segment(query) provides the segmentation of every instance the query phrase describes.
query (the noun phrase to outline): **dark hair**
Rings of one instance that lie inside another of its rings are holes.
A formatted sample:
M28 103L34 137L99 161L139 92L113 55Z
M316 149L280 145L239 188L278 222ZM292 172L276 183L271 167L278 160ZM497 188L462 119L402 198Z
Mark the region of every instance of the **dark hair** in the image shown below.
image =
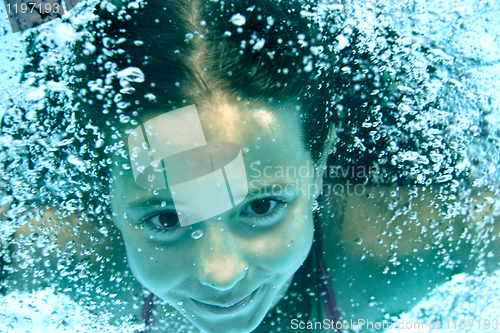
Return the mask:
M301 15L301 4L296 1L277 2L271 1L246 1L228 3L209 1L181 1L151 2L134 11L129 19L114 12L103 11L100 15L101 21L110 23L94 43L98 50L95 55L78 59L86 64L86 70L81 78L80 97L85 102L91 102L92 106L82 105L82 109L90 119L102 118L102 111L106 114L105 118L117 122L136 111L136 115L151 107L166 110L193 104L197 101L210 99L221 92L233 98L271 102L295 100L302 106L304 139L310 146L313 158L317 159L325 141L330 118L329 105L333 91L330 85L330 63L333 53L325 46L328 38L317 25ZM140 68L147 80L133 85L135 95L119 94L121 88L117 79L99 94L109 96L102 104L90 95L86 86L89 81L95 81L96 74L104 77L128 67ZM246 22L240 26L230 22L231 18L239 16ZM128 109L122 111L117 107L118 103L131 105ZM118 95L113 104L111 98ZM106 61L111 62L106 70Z
M459 149L449 149L447 143L433 145L435 137L412 125L422 112L430 112L441 105L421 98L426 90L420 86L427 76L414 77L408 64L412 56L401 46L397 35L389 28L378 28L376 47L368 47L369 38L346 21L341 13L332 12L324 18L313 14L319 11L313 1L266 1L262 0L214 1L191 1L135 2L126 6L118 1L98 9L98 16L86 26L74 25L76 41L70 42L73 52L63 52L51 42L38 43L47 36L31 35L23 80L39 90L43 86L45 98L29 105L13 106L3 118L2 162L0 166L5 192L19 201L36 200L63 202L62 207L93 210L107 205L101 194L108 180L109 153L127 155L120 142L124 135L123 126L136 124L144 110L160 107L164 111L192 104L200 99L210 98L214 92L221 91L233 97L266 102L296 100L300 106L304 141L315 161L321 159L330 128L334 127L335 143L330 164L376 166L380 173L375 182L415 181L423 184L429 179L451 172L455 177L465 169L452 168L461 161L466 142L458 142ZM129 81L118 78L120 71L131 67L141 69L129 74ZM429 127L439 133L445 132L447 123L437 122ZM406 153L418 154L426 163L404 158ZM86 207L82 200L99 201ZM66 86L55 89L62 79ZM64 65L53 62L59 56ZM21 181L26 186L10 186Z
M88 119L127 120L149 108L161 107L167 110L192 104L198 100L210 99L214 93L222 91L234 98L270 101L296 100L300 106L304 141L315 162L320 159L328 139L337 141L329 164L375 166L380 173L374 182L415 181L416 168L426 176L418 181L422 184L442 170L449 169L459 160L457 151L444 146L433 151L446 156L446 163L436 170L436 163L426 156L432 151L424 146L431 138L409 126L401 125L414 122L420 112L427 112L435 108L434 101L422 104L422 78L414 78L407 65L411 58L400 46L399 36L389 28L381 28L377 33L380 41L375 49L366 47L366 37L355 28L344 24L342 15L330 15L328 21L320 22L305 9L314 7L313 2L287 1L242 0L229 3L213 1L174 1L153 2L133 11L129 17L125 12L101 10L100 15L102 28L93 44L97 49L94 56L83 56L76 61L86 63L86 70L80 78L79 95L84 102L93 104L81 107ZM128 67L139 67L148 81L134 83L135 95L118 94L122 87L114 76L118 71ZM95 83L97 73L105 83L107 77L110 83L97 88L103 99L102 104L88 93L88 82ZM430 161L425 165L397 157L407 152L419 153ZM231 22L236 14L246 21L240 26ZM326 138L331 127L335 127L336 137ZM442 132L446 124L436 124L435 128ZM131 105L127 110L120 110L119 105ZM412 112L402 112L402 107L410 107ZM390 147L396 141L397 148Z

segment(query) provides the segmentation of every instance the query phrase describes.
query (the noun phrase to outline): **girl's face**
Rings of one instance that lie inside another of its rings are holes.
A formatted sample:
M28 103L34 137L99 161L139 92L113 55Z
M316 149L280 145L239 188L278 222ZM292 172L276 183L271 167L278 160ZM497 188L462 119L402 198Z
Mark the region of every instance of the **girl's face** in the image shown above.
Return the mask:
M132 171L121 167L123 161L116 164L112 186L112 207L115 214L114 220L124 239L130 268L143 286L159 297L173 305L201 330L208 332L250 332L258 326L268 311L285 294L292 277L309 253L313 238L312 206L321 186L321 177L315 176L309 152L305 150L301 133L298 113L293 105L276 109L269 106L251 107L244 104L220 103L218 105L196 105L207 142L230 142L239 145L243 154L249 193L244 200L228 211L209 219L183 227L179 224L170 189L155 191L147 190L136 185Z

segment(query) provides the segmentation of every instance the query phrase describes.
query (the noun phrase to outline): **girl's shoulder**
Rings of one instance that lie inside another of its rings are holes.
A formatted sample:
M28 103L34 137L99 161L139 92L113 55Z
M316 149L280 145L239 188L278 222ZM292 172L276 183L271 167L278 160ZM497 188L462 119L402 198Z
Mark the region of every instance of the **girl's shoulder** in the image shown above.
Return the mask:
M94 314L92 313L64 294L56 294L49 288L41 290L26 292L14 291L0 298L0 314L4 319L0 326L0 331L21 332L28 332L33 331L50 333L63 330L66 332L101 332L116 333L120 332L129 333L136 332L140 326L129 321L125 320L118 326L112 325L108 322L112 315Z
M25 223L9 237L9 262L4 265L4 291L9 298L16 297L39 299L40 295L49 295L49 290L63 301L67 299L97 312L110 313L114 323L120 322L122 317L131 315L141 319L140 309L144 299L142 287L134 278L127 265L125 248L118 232L110 220L108 225L98 225L92 216L81 214L61 214L55 209L47 209Z
M395 315L409 311L434 288L446 282L458 273L473 274L478 264L477 258L469 254L483 251L481 237L476 230L484 230L475 226L493 224L495 217L495 206L492 193L484 191L471 191L461 198L438 187L412 188L395 186L364 186L362 191L349 195L324 197L320 205L320 220L323 254L339 307L349 316L382 319L386 314ZM498 259L486 256L484 267L489 268L496 266ZM487 252L499 250L500 241L492 241Z
M489 329L497 330L500 326L500 319L498 315L500 311L500 270L490 274L484 274L479 276L469 275L463 273L455 275L451 280L436 288L426 297L419 302L411 311L401 315L397 323L393 323L394 328L386 331L388 333L399 331L396 327L411 327L421 332L439 331L446 332L467 329L472 332L483 332Z

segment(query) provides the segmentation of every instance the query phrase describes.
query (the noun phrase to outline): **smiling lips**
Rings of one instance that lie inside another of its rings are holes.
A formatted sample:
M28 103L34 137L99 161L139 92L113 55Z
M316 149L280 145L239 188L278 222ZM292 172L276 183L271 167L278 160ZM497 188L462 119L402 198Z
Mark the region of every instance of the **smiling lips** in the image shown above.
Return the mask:
M257 290L254 290L251 294L244 298L236 302L231 305L218 305L210 304L202 302L192 299L194 303L203 309L215 314L228 314L233 313L238 310L246 306L251 301Z

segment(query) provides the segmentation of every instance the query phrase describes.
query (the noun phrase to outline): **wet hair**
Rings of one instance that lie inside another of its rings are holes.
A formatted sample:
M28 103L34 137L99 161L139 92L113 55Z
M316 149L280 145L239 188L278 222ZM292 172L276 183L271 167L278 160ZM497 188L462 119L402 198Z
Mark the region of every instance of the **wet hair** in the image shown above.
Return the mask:
M360 180L375 183L414 182L419 170L421 184L437 174L436 164L428 156L431 151L424 146L431 139L411 126L401 126L417 121L420 110L424 113L436 108L436 101L422 102L421 78L412 77L408 67L411 57L400 48L398 35L388 27L380 28L377 33L380 46L374 49L366 46L367 38L359 31L344 24L342 15L330 15L328 22L319 22L317 17L313 19L307 11L314 4L302 1L264 1L244 0L228 2L206 1L151 2L131 12L129 17L125 12L102 10L99 16L104 24L93 44L96 49L92 55L78 58L86 67L79 79L82 86L74 85L83 103L81 109L89 120L102 119L109 123L99 126L107 130L111 123L128 122L135 126L134 118L153 109L169 110L211 99L221 92L230 98L271 102L289 101L296 102L300 108L303 140L314 161L318 162L323 157L326 140L335 140L329 164L339 166L361 166L378 170L373 178ZM140 68L146 80L132 84L133 94L119 93L129 89L116 75L125 68ZM436 148L446 162L439 170L450 169L459 158L458 151ZM422 155L429 161L427 167L399 157L408 151ZM447 124L436 124L433 129L443 131ZM404 107L412 108L411 112L402 111ZM96 74L101 76L100 81L96 80Z
M340 13L330 12L322 16L313 14L321 10L311 1L269 1L261 0L213 1L190 1L170 0L130 3L115 2L97 8L97 15L85 25L63 22L73 30L74 42L51 41L42 33L29 36L28 59L23 76L24 83L33 87L35 97L42 88L45 97L29 104L13 106L3 118L0 172L4 180L3 191L17 202L40 200L57 203L70 211L107 209L106 186L111 180L109 175L110 153L128 157L123 145L127 127L136 127L142 115L154 110L168 111L214 98L221 92L229 98L268 102L296 101L300 109L303 140L314 161L321 160L326 140L335 141L328 164L339 166L349 165L374 166L377 171L376 177L360 180L375 183L408 182L422 184L441 176L461 177L467 169L453 167L461 162L468 143L453 133L444 140L436 141L436 136L446 137L447 121L426 122L427 130L422 130L422 115L444 108L441 100L425 100L422 84L432 74L413 75L409 64L413 58L400 43L399 36L387 27L378 27L374 36L367 36ZM458 148L449 149L448 141L454 141Z
M230 2L198 1L151 2L131 13L130 19L105 11L100 14L101 20L111 22L94 43L98 50L95 57L81 57L87 68L80 80L84 86L90 81L95 82L95 74L101 74L104 81L111 71L117 72L130 67L140 68L145 78L144 82L133 83L134 94L119 93L127 90L120 86L120 80L116 80L99 94L107 97L104 103L97 102L87 87L80 87L80 96L84 103L91 102L91 106L83 104L82 109L90 119L102 119L118 121L128 116L132 119L151 109L170 110L202 101L217 99L221 93L231 100L243 99L251 101L276 102L292 101L300 105L302 117L305 142L312 153L313 158L317 159L326 139L332 90L329 68L333 54L324 46L328 38L315 24L301 15L301 4L296 1L277 2L273 1L238 1ZM123 112L118 105L131 105ZM104 49L113 56L103 56Z

